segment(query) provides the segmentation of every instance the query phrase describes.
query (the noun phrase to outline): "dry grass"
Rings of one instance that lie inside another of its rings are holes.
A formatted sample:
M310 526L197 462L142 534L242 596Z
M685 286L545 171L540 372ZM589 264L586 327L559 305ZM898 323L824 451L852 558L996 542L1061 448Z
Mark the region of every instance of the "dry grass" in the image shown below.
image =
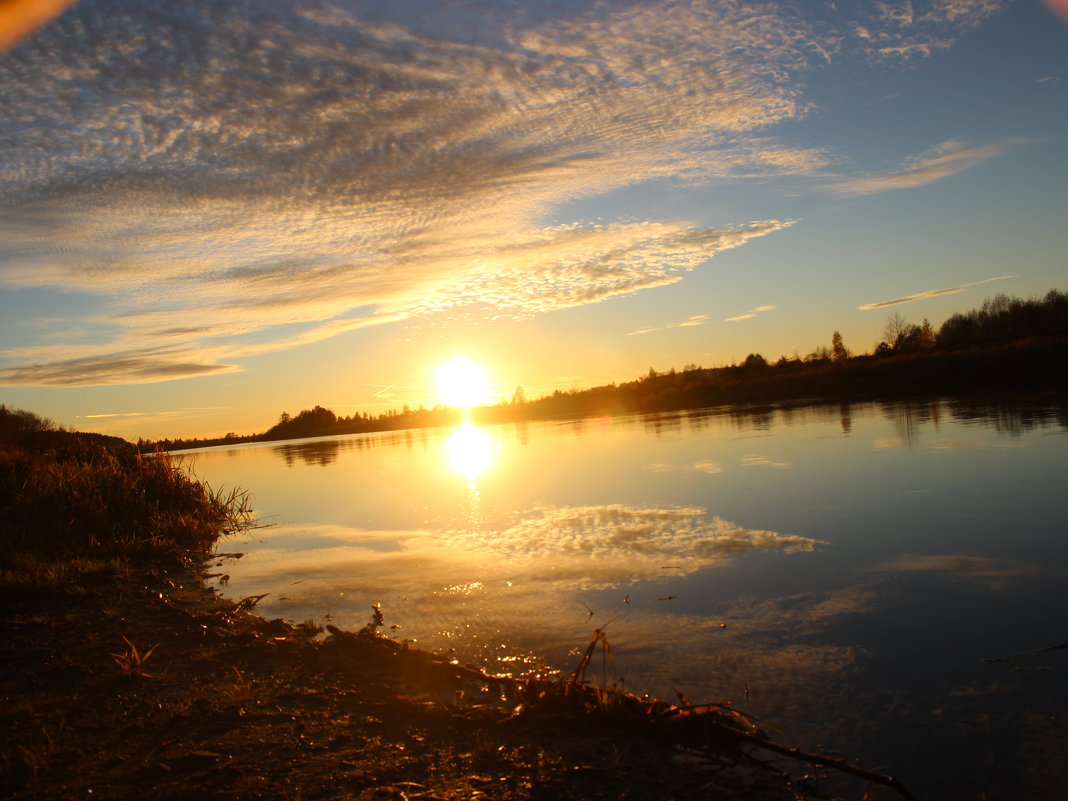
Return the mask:
M145 651L141 651L137 646L126 637L122 635L122 639L126 644L126 650L111 655L118 666L121 674L125 676L143 678L153 678L152 674L146 672L144 668L145 663L151 657L158 647L159 643L149 648Z
M221 535L241 529L252 523L247 494L237 490L218 492L186 475L179 463L166 454L140 455L131 444L115 438L61 431L45 419L0 405L0 498L6 499L0 510L0 591L24 588L56 589L73 587L86 578L123 578L133 562L189 562L199 559Z

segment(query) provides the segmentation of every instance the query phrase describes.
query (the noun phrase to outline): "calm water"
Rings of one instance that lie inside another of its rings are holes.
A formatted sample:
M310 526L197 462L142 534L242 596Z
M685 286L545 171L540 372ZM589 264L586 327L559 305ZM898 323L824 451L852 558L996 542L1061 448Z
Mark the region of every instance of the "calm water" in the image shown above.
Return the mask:
M1020 658L1013 664L982 661L1068 642L1068 407L1054 403L1022 406L914 402L738 411L712 410L664 416L387 433L204 450L184 458L195 473L212 484L249 488L264 527L220 547L249 554L227 564L230 597L267 593L260 613L358 628L369 620L371 603L381 603L390 635L513 675L547 666L570 671L596 626L606 624L616 670L630 690L673 699L676 688L694 702L729 700L783 731L775 738L801 747L844 752L898 775L926 799L1051 799L1068 797L1068 648Z

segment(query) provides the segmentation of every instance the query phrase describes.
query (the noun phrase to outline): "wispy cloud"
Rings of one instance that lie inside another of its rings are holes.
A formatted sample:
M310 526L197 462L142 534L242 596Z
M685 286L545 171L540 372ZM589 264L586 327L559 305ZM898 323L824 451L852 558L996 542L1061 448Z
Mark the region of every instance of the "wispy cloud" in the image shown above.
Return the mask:
M0 382L11 384L67 386L165 381L177 378L237 371L238 366L196 360L196 353L183 349L166 350L159 348L108 353L98 356L54 360L9 367L0 372Z
M659 473L682 472L702 472L711 475L721 474L725 471L718 463L711 460L706 459L697 461L691 465L676 465L664 463L651 463L644 466L646 470Z
M723 469L719 464L711 460L701 460L694 463L693 468L698 471L713 475L722 473Z
M0 287L78 291L98 298L93 315L69 322L95 333L75 350L58 355L41 338L31 347L3 352L2 383L73 385L156 381L239 370L247 357L418 315L461 313L522 316L588 304L673 283L718 253L788 225L774 219L706 229L671 221L545 227L542 221L561 204L654 179L697 183L820 173L832 159L822 147L794 148L769 136L770 127L808 113L798 77L859 39L844 34L864 6L819 25L794 14L715 0L559 8L456 3L413 11L404 4L269 3L254 6L211 0L188 6L138 0L83 0L60 19L7 52L0 64L0 243ZM972 16L958 14L953 2L933 4L947 42L995 6L971 2ZM900 29L879 47L910 45L921 28L883 21Z
M692 316L685 321L679 323L677 327L692 327L702 325L707 321L708 315L703 314Z
M765 305L763 306L756 307L742 314L728 318L724 321L731 322L736 322L751 319L762 313L776 309L776 305Z
M761 455L749 455L742 458L742 467L763 467L775 469L788 469L792 468L792 463L788 461L774 459Z
M1015 277L1014 275L1005 275L968 283L954 287L929 290L900 298L866 304L858 306L858 310L868 310L879 309L939 296L957 294L963 292L968 288Z
M706 323L709 316L706 314L693 315L685 320L657 327L647 327L635 330L627 333L628 336L638 335L676 328L692 327L702 325Z
M952 140L941 144L918 156L908 159L895 171L880 175L859 177L833 182L829 186L833 191L850 195L866 195L894 189L913 188L930 184L972 168L1021 144L1021 140L1006 140L985 145L970 146L958 140Z

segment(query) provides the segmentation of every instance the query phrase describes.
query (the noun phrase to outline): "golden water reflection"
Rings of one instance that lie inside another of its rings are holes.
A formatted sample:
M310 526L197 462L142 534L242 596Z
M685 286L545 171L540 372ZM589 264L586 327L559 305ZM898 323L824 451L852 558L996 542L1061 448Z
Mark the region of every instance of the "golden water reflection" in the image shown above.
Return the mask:
M492 466L495 454L495 444L493 438L467 420L451 433L445 444L445 454L447 463L450 469L465 479L470 489L475 489L479 478Z

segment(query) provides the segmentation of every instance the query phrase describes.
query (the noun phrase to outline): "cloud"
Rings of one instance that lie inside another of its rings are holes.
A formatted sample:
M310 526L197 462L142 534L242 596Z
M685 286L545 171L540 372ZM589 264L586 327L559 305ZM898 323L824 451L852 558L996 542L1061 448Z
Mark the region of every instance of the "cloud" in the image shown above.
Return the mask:
M926 2L910 0L889 0L885 2L861 2L845 4L843 11L851 15L848 38L851 44L872 61L907 63L953 46L965 34L973 30L1003 10L1008 4L1000 0L930 0Z
M708 460L701 460L693 464L694 469L707 474L719 474L723 472L723 470L718 463Z
M703 314L692 316L685 321L678 324L677 327L692 327L702 325L707 321L708 315Z
M460 1L443 5L292 3L237 4L216 0L183 5L137 0L83 0L57 21L9 50L0 64L0 243L0 286L81 292L99 300L92 314L70 322L97 335L79 338L77 354L52 355L43 344L5 352L0 382L64 385L157 381L238 370L247 357L420 315L467 314L525 316L584 305L673 283L715 254L788 225L775 220L704 229L673 221L546 227L543 221L562 204L655 179L691 184L819 173L831 160L824 148L794 148L768 135L772 126L807 114L798 76L846 48L851 10L828 26L794 14L715 0L681 3L488 6ZM949 3L935 3L932 11L950 39L974 24ZM903 27L891 42L912 42Z
M944 295L958 294L971 287L1016 277L1012 275L1004 275L975 282L967 283L954 287L930 290L891 300L876 302L857 306L858 310L870 310L883 308Z
M724 472L721 466L717 463L711 460L698 460L691 465L680 466L664 463L651 463L644 466L645 469L653 472L664 473L693 471L702 472L711 475L719 474Z
M765 456L759 455L749 455L742 458L742 467L764 467L776 469L788 469L792 468L792 462L781 460L775 460Z
M637 335L675 328L692 327L702 325L709 319L707 314L693 315L682 322L672 323L658 327L647 327L635 330L627 333L628 336Z
M84 357L5 368L0 373L0 383L31 385L72 386L124 383L141 383L170 380L177 378L237 371L237 366L191 361L189 352L183 350L167 351L159 349L143 349L145 350L120 352L97 357Z
M1000 142L977 146L969 146L958 140L951 140L935 147L919 156L908 159L897 171L883 175L854 178L832 183L829 188L842 194L855 195L866 195L894 189L913 188L926 185L967 170L1005 152L1012 147L1022 144L1020 140L1004 140Z
M673 464L659 463L650 463L644 466L643 468L652 472L665 473L673 472L677 469Z
M733 322L742 321L754 318L758 315L771 310L775 310L777 306L771 305L765 305L763 306L756 307L740 315L728 318L724 321Z
M960 555L910 555L878 565L871 570L883 572L947 572L969 577L996 577L1001 578L1031 576L1038 572L1035 566L1008 560Z
M676 283L683 275L718 253L789 226L789 221L769 220L721 230L699 229L661 223L623 223L593 226L572 225L539 231L493 251L490 264L476 258L469 262L467 272L428 299L417 301L412 308L422 314L478 305L502 314L519 317L588 304L645 289Z

